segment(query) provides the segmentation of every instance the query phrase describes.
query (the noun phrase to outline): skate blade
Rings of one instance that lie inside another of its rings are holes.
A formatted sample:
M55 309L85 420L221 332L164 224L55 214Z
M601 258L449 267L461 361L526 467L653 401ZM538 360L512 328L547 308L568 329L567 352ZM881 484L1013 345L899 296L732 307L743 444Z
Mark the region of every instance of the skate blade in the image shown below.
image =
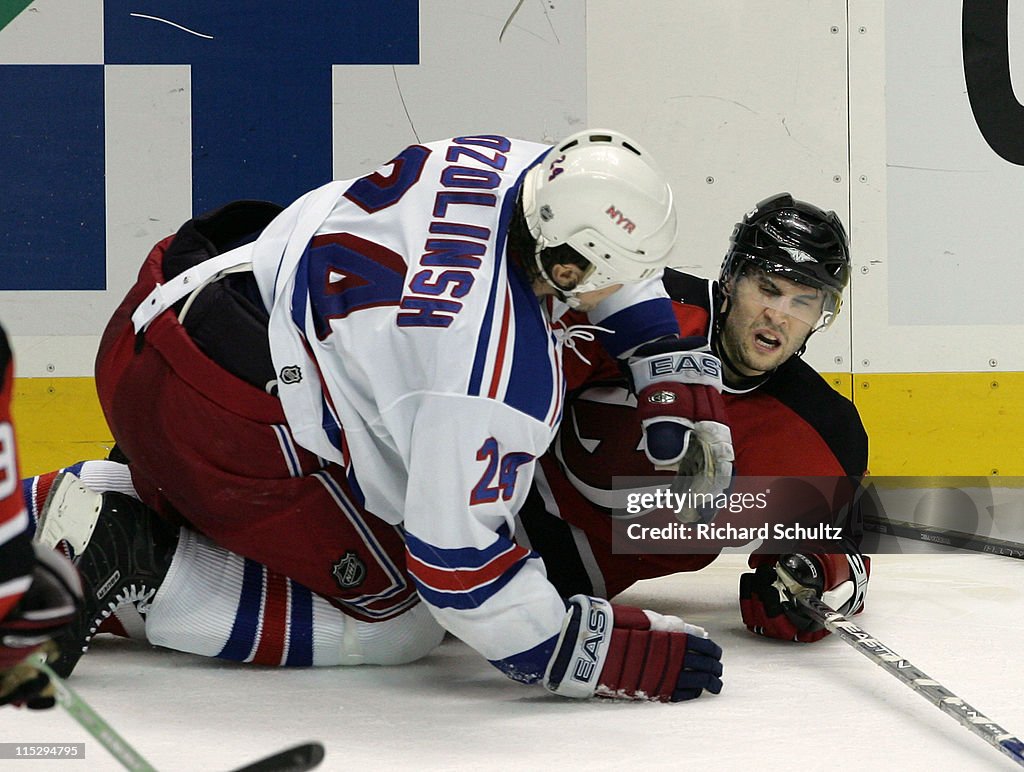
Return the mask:
M41 544L55 549L62 539L67 542L75 556L82 554L92 535L102 508L102 495L85 486L72 472L64 472L59 475L48 495L41 512L35 538Z

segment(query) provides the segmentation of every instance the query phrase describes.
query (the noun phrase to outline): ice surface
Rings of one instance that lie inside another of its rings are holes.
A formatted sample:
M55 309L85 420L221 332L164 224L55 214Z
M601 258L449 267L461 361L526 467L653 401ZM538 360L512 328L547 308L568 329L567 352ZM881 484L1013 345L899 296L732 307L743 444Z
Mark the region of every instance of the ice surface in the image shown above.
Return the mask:
M399 668L285 670L238 665L173 653L110 637L98 638L69 683L158 770L226 770L305 740L319 740L326 746L325 770L616 770L620 769L771 770L995 770L1019 767L837 638L807 645L765 640L749 634L740 623L736 587L745 556L727 554L701 572L642 582L617 600L679 615L706 628L725 651L724 692L677 705L566 701L508 680L459 641L449 639L425 661ZM855 620L876 637L1012 733L1024 735L1024 702L1021 698L1021 644L1024 615L1024 562L1004 557L959 553L876 556L866 611ZM0 761L0 768L28 772L121 769L93 739L59 708L43 713L2 709L0 740L8 742L86 742L86 761Z

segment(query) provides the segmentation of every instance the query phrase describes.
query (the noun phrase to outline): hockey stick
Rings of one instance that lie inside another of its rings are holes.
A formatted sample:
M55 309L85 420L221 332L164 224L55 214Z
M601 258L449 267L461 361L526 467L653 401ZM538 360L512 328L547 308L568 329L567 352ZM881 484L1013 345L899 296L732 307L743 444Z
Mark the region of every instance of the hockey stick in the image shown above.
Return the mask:
M154 768L75 692L43 659L39 658L31 665L46 674L54 688L55 700L126 769L136 772L157 772ZM319 743L313 742L299 745L237 769L232 772L305 772L318 766L324 757L324 747Z
M1010 557L1024 560L1024 544L930 526L895 520L867 517L863 520L865 529L874 532L967 550Z
M231 772L305 772L318 766L325 756L324 746L318 742L311 742L298 745L285 751L273 755L234 770Z
M47 674L54 689L56 702L90 734L127 769L140 772L155 772L154 768L105 721L61 678L54 671L41 657L33 666Z
M813 591L804 588L794 597L809 616L905 684L975 734L1022 766L1024 766L1024 742L987 718L966 702L858 626L814 596Z

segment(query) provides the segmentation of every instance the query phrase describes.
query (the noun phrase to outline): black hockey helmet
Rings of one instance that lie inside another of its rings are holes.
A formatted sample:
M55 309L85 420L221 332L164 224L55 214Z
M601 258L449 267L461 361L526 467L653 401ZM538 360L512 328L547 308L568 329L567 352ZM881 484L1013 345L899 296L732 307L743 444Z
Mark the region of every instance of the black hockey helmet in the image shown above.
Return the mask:
M776 275L826 292L820 321L813 329L828 327L838 314L842 303L842 294L849 280L851 266L847 233L836 213L795 199L788 193L781 193L760 202L735 225L730 241L730 248L723 262L719 280L724 289L750 264L772 275Z

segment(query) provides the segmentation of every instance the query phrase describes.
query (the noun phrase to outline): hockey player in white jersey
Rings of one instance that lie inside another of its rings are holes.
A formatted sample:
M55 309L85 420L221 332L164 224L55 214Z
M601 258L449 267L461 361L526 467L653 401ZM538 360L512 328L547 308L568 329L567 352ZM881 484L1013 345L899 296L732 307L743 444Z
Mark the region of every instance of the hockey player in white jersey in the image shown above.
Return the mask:
M562 348L592 331L559 323L569 306L589 313L611 355L644 361L641 344L676 333L677 326L659 278L677 229L671 191L647 153L625 136L604 130L581 132L551 148L489 134L409 147L374 174L316 189L280 213L239 205L183 229L154 250L104 336L96 366L100 399L116 440L130 462L133 492L166 519L186 522L220 545L301 583L353 619L340 644L343 662L404 661L423 655L440 640L434 619L512 677L570 697L609 696L674 701L721 689L720 648L680 620L579 595L565 603L545 577L541 560L510 540L515 513L527 494L536 459L549 445L560 420L564 390ZM91 512L101 512L96 533L132 546L135 521L160 535L167 530L132 498L110 493ZM666 423L679 448L662 449L666 465L678 462L696 421L715 439L713 456L725 471L732 461L728 430L712 416L673 416L660 405L651 424ZM378 660L365 644L387 623L404 645ZM166 564L171 547L135 550L142 562ZM51 537L75 529L51 519ZM103 584L103 566L97 566L85 581ZM211 297L233 301L231 317ZM96 628L95 609L82 628Z

